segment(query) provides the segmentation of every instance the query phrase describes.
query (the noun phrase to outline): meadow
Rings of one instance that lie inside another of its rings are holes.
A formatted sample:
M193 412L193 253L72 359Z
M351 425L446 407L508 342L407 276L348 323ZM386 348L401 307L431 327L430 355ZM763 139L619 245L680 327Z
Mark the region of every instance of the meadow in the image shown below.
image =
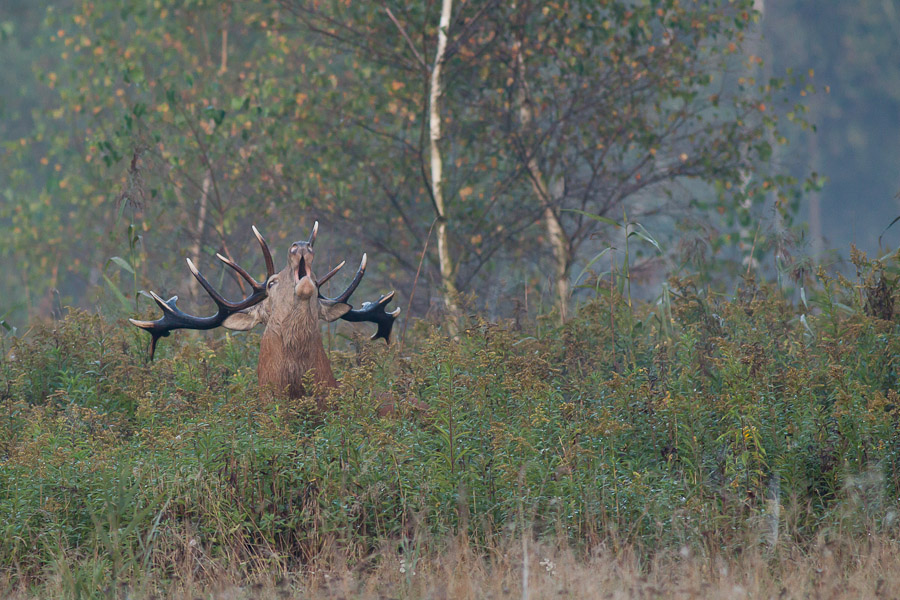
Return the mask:
M657 302L638 303L609 288L560 327L554 314L494 323L470 315L452 338L439 323L412 321L402 340L387 346L365 342L360 330L329 334L327 344L343 385L328 397L329 410L317 412L313 401L261 402L254 373L258 335L171 336L162 342L155 361L146 362L146 337L120 318L70 310L69 316L2 339L0 374L0 596L15 598L485 598L526 597L691 598L834 598L893 597L900 584L900 427L900 318L894 311L897 263L875 263L856 253L857 278L820 274L801 294L746 280L729 294L716 294L687 280L671 279Z

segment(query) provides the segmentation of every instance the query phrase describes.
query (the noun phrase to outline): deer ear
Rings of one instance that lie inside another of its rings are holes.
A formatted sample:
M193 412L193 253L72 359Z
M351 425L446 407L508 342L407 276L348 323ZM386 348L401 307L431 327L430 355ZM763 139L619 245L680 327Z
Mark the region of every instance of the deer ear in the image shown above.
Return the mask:
M336 302L320 298L319 301L319 317L326 322L331 322L337 320L351 310L351 306L342 302Z
M246 331L251 329L258 324L263 323L265 319L263 313L255 307L235 313L226 318L222 325L227 329L239 331Z

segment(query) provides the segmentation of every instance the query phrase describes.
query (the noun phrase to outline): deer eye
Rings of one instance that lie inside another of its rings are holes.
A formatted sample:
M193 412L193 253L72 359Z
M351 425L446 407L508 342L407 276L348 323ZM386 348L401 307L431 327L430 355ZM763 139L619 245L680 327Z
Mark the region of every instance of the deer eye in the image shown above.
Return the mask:
M266 287L270 289L273 288L278 282L277 278L273 278L271 279L270 279Z

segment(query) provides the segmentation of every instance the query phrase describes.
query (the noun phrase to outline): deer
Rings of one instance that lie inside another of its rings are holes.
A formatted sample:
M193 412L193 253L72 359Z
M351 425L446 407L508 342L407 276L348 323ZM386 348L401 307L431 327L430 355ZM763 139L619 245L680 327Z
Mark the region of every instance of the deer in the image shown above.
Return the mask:
M318 232L317 220L307 241L295 241L289 248L286 266L277 274L267 243L254 225L252 230L262 250L267 272L265 280L258 282L245 270L229 258L217 253L216 257L248 283L252 291L247 297L237 302L226 300L205 278L190 259L185 258L190 271L217 306L216 314L206 317L191 316L175 306L179 296L164 300L152 290L149 294L163 312L163 317L153 321L129 319L132 324L150 333L149 360L153 360L158 340L176 329L208 330L222 326L233 331L247 331L260 324L265 325L260 344L257 372L261 398L265 394L296 399L309 395L305 383L310 376L314 388L324 391L337 385L319 328L319 320L330 322L340 319L353 322L372 322L378 326L371 339L383 339L389 344L394 321L400 312L400 307L388 313L385 308L395 295L393 291L372 302L364 302L358 310L347 303L364 275L368 256L363 254L358 270L347 288L339 296L328 298L321 293L322 285L330 279L346 264L344 260L321 278L316 277L312 268L315 254L313 248Z

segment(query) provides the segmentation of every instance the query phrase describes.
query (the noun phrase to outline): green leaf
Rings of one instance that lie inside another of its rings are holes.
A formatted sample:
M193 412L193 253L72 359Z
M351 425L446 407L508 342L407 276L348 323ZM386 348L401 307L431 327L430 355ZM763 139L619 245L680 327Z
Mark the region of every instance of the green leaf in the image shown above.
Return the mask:
M210 115L214 122L217 127L224 121L226 115L226 111L222 109L216 109L211 106L206 108L206 110Z
M882 242L882 238L886 232L898 222L900 222L900 216L894 218L891 222L880 234L878 240L880 246Z
M125 295L121 292L113 281L104 273L102 275L104 279L115 296L126 310L131 308L131 304Z
M620 223L612 219L580 210L576 209L561 209L565 212L571 212L583 215L593 220L611 225L612 225L618 228L622 226Z
M629 237L636 236L646 241L652 245L653 245L661 254L662 250L659 244L643 226L639 223L630 223L637 229L635 229L628 233Z
M811 327L808 322L805 314L801 314L800 319L801 324L802 324L809 334L810 336L815 337L815 335Z
M6 41L7 39L12 38L15 29L13 21L5 21L0 24L0 40Z
M135 271L133 267L124 259L118 256L115 256L108 259L126 271L135 276Z
M613 249L611 247L607 247L592 258L586 265L575 279L576 285L581 278L588 270L594 264L608 252Z

